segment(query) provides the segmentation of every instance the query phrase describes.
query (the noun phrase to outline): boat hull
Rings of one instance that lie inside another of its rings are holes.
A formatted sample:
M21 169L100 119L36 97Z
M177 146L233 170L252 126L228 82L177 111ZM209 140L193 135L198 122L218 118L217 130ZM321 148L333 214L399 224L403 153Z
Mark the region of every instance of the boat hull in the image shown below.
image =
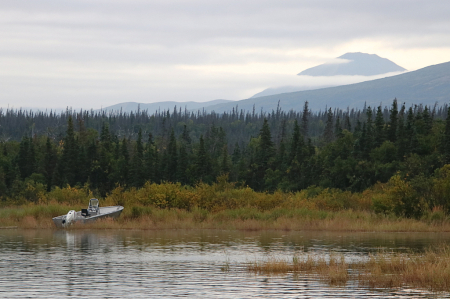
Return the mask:
M111 218L115 219L119 217L122 212L124 208L123 206L109 206L107 207L100 207L98 215L88 216L86 217L82 215L81 211L77 211L74 219L72 223L89 223L97 221L99 219ZM65 228L63 221L66 215L61 215L52 219L54 223L57 228Z

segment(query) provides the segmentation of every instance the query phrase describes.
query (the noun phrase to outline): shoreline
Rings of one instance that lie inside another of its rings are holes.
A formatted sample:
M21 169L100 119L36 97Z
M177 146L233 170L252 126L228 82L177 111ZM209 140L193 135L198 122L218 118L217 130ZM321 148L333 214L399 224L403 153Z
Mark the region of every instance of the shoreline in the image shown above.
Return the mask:
M372 212L347 210L335 212L303 209L295 209L287 210L278 208L266 211L260 211L251 208L231 209L215 212L209 212L205 210L197 209L190 211L178 209L161 209L153 207L128 207L117 220L107 219L88 224L75 224L68 229L127 229L134 230L185 229L218 229L252 231L276 230L283 231L315 231L358 232L450 232L450 222L446 219L435 220L425 219L420 220L390 216L383 216ZM21 206L4 208L0 212L0 228L37 229L57 229L51 219L56 216L63 215L63 211L69 210L68 206L56 207L52 205L30 205L25 207Z

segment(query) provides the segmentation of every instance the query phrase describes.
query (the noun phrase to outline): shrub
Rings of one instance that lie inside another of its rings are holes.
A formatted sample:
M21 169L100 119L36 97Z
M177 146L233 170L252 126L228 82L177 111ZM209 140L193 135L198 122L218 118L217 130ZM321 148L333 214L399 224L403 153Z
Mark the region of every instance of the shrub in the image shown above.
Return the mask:
M407 180L400 177L400 175L395 175L389 180L386 191L388 195L392 201L393 205L393 212L398 216L403 216L409 218L413 217L419 219L427 209L427 206L425 202Z

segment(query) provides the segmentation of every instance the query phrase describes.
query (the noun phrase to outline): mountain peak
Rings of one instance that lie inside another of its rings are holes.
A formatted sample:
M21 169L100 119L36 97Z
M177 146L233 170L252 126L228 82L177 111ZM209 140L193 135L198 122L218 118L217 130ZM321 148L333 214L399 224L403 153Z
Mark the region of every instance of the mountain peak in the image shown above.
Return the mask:
M404 68L385 58L383 58L375 54L370 54L358 52L347 53L338 57L332 61L305 70L297 75L316 76L329 76L346 75L355 76L353 75L368 76L379 75L394 72L401 72L406 71Z
M340 59L356 60L361 59L369 58L385 59L375 54L371 54L359 52L348 52L350 53L346 53L338 57Z

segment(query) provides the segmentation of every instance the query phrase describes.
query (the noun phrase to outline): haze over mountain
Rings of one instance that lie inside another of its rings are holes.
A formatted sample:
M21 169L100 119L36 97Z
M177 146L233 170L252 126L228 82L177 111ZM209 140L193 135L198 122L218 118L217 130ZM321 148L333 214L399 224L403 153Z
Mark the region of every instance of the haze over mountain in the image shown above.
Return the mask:
M397 98L400 103L404 102L408 105L417 104L432 105L436 102L442 103L450 101L450 62L426 67L415 71L393 76L359 83L307 91L293 92L248 99L225 104L214 105L207 108L208 111L214 111L218 113L225 111L230 111L237 106L239 109L252 110L254 106L258 113L261 109L268 111L276 110L279 100L281 109L301 111L305 101L308 101L311 109L315 111L323 110L327 107L340 108L344 109L348 107L353 108L362 108L365 104L373 106L377 106L381 103L385 106L391 105L393 99Z
M307 69L298 74L298 84L294 86L270 87L252 96L251 98L298 91L310 90L355 83L377 79L382 75L389 76L395 75L406 70L388 59L379 57L378 55L358 52L354 53L347 53L341 56L323 64ZM310 84L313 80L316 84Z
M347 53L337 58L330 62L319 65L305 70L299 73L298 75L316 76L328 76L347 75L352 76L356 75L369 76L384 74L394 72L398 72L407 71L404 68L385 58L380 57L375 54L370 54L357 52L355 53Z
M142 111L146 110L150 113L160 110L173 110L176 105L177 110L181 107L183 113L185 108L188 110L193 110L202 109L213 105L231 102L230 100L219 99L215 100L206 102L192 102L194 101L186 102L179 102L173 101L150 103L145 103L129 102L121 103L99 109L98 110L118 112L120 111L125 112L136 112L138 109Z
M308 90L312 90L335 86L336 85L306 85L304 86L285 86L272 88L268 88L252 96L251 98L255 98L260 97L277 94L293 92L300 91Z

